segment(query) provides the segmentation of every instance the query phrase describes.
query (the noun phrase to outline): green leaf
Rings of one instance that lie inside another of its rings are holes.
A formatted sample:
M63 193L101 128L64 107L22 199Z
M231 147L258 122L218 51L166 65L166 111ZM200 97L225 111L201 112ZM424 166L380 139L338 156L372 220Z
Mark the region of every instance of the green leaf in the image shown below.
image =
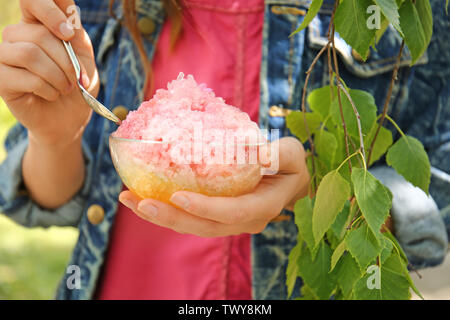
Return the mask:
M338 262L345 251L347 249L345 241L342 241L336 248L333 253L331 259L331 265L330 272L334 269L337 263Z
M360 90L350 89L349 93L360 116L362 131L364 135L368 134L376 120L377 107L376 106L374 97L368 92ZM341 92L341 97L343 113L349 135L353 137L359 142L359 135L357 122L355 113L350 102L345 94ZM342 121L340 113L338 98L335 98L332 103L331 108L331 112L333 120L336 125L342 125Z
M335 235L333 230L331 228L327 230L324 237L331 248L336 248L341 242L341 240Z
M301 24L290 36L292 36L304 29L305 29L317 14L322 6L323 0L313 0L306 14L302 23Z
M351 177L354 187L356 199L363 215L373 233L376 235L380 233L380 228L386 220L389 214L390 209L392 205L392 196L389 190L368 171L360 168L354 168Z
M331 228L336 236L337 236L339 240L341 240L345 234L347 230L347 226L350 222L351 217L349 216L350 210L350 202L346 200L344 207L338 215L331 227Z
M449 0L446 0L445 11L446 9L446 14L448 14L448 8Z
M412 289L416 294L418 296L423 300L424 300L424 298L418 289L415 285L406 266L407 265L403 265L404 273L404 274L408 281Z
M297 299L300 300L317 300L318 298L311 289L311 288L307 287L309 286L305 284L301 287L300 292L301 290L301 298Z
M296 281L299 276L298 260L301 254L303 244L303 240L299 237L298 236L297 242L298 243L294 246L289 255L288 261L288 265L286 271L286 284L288 292L288 299L292 294L292 292L295 285Z
M313 209L312 226L313 233L316 244L320 241L327 230L328 230L335 220L337 215L343 208L345 203L350 196L350 184L336 171L331 171L323 178L318 188L315 204Z
M322 116L322 119L324 119L329 115L331 103L333 99L332 100L331 94L331 90L329 85L313 90L308 96L307 101L310 109ZM337 94L337 87L333 86L334 94L335 98Z
M338 301L341 300L345 300L345 297L342 291L338 285L338 289L334 292L333 296L334 300Z
M383 156L387 152L388 148L392 145L393 141L392 132L384 127L381 127L376 139L372 152L370 162L368 165L369 166L375 162ZM375 123L369 133L365 138L365 142L364 143L367 149L370 147L373 140L378 127L378 123Z
M393 247L393 243L388 239L384 237L382 237L381 240L383 244L383 248L380 254L380 263L382 264L387 260L385 259L389 258L392 253Z
M397 4L395 1L389 0L374 0L374 1L378 6L381 10L384 15L387 19L398 32L403 36L403 33L401 29L398 10Z
M331 170L334 162L334 160L338 145L337 146L337 141L334 135L329 132L324 130L320 130L320 131L316 133L314 143L315 143L316 151L319 157L326 165L329 171Z
M410 274L407 268L407 266L409 263L406 255L395 237L390 231L387 231L383 233L384 239L388 241L392 244L395 249L396 254L400 257L403 264L404 273L411 287L416 294L423 300L424 298L419 291L412 280L410 276Z
M347 253L348 254L344 254L337 264L336 269L337 280L340 287L345 298L349 299L348 298L352 291L354 285L361 277L363 273L360 268L355 259L351 255Z
M406 277L402 262L398 255L392 254L378 270L379 274L379 289L369 286L375 282L373 282L377 272L374 268L373 273L366 273L356 284L354 289L355 299L360 300L402 300L410 299L411 295L409 290L410 284Z
M316 181L319 185L321 180L327 173L329 171L326 165L318 157L314 157L314 163L315 168L314 170L316 177ZM312 160L313 158L309 155L306 159L306 163L308 170L308 172L312 175L313 172L312 167Z
M425 52L430 42L432 34L432 12L429 0L416 0L415 4L410 0L405 0L399 11L400 17L400 24L403 31L405 42L411 52L412 60L413 65Z
M310 250L313 250L315 246L314 236L312 230L312 215L313 217L312 200L307 196L296 202L294 208L295 220L296 226L297 224L298 231L301 236L305 241Z
M360 267L364 269L379 255L382 249L381 245L376 237L370 229L367 224L363 224L362 226L354 230L351 230L346 237L345 240L348 249L351 254L357 261Z
M335 22L336 30L343 39L355 50L359 53L364 60L366 60L368 55L370 45L374 40L376 29L369 29L367 26L367 20L369 17L366 12L368 7L373 4L372 0L345 0L340 3L335 14Z
M328 299L336 286L335 272L329 273L332 252L329 246L323 241L321 241L317 255L313 261L311 257L311 254L307 248L304 248L299 259L299 269L302 279L308 286L314 294L316 296L320 299Z
M387 164L394 168L397 172L414 185L422 189L427 195L430 181L430 164L427 153L426 153L422 144L419 140L410 136L403 136L389 149L386 158Z
M302 143L306 143L308 136L305 126L303 113L300 111L294 111L289 114L286 118L286 123L291 132L300 139ZM305 113L307 126L309 131L311 135L320 127L321 121L321 117L319 114L311 113Z
M338 127L336 131L335 136L337 140L338 145L334 161L333 168L337 168L344 160L347 156L346 154L345 139L345 135L343 130L342 127ZM344 168L346 168L348 172L342 175L346 178L346 174L350 179L350 175L348 170L348 166L344 165L340 170L341 174Z
M383 234L384 237L390 240L396 249L397 254L398 254L407 265L408 261L408 260L406 255L402 248L393 234L389 231L385 232Z

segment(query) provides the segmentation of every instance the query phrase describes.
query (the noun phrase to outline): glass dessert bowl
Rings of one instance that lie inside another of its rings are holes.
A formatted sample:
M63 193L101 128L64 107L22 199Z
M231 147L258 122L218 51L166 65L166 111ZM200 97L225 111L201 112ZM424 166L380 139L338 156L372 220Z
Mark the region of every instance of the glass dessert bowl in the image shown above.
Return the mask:
M137 110L130 112L114 133L110 134L109 145L114 165L125 185L134 193L142 198L151 198L167 202L174 192L182 190L200 193L210 196L236 196L252 191L261 179L261 164L265 161L260 161L259 152L267 141L256 123L251 120L248 114L233 106L227 104L204 84L198 84L191 74L185 77L181 72L177 79L169 82L166 89L158 89L151 99L142 103Z
M178 191L188 191L200 193L209 196L222 196L226 197L237 196L250 192L256 187L262 177L262 167L259 161L258 153L265 142L260 143L209 145L205 156L205 151L200 154L193 150L197 147L184 144L170 143L158 141L119 138L112 133L109 138L110 151L115 168L122 180L129 190L141 198L151 198L168 203L172 194Z

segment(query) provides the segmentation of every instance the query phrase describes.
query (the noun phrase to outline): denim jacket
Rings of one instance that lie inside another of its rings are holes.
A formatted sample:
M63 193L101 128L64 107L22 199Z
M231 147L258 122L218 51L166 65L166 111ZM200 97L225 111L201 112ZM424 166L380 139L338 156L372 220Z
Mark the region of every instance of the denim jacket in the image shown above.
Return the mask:
M108 147L108 135L116 129L113 123L94 114L84 134L82 145L87 171L83 187L69 202L54 210L45 210L32 201L22 189L21 161L28 144L26 129L19 124L12 128L6 140L7 158L0 167L0 211L19 223L29 227L40 226L76 226L79 230L79 236L69 264L80 266L81 289L69 289L66 283L70 273L64 275L57 292L57 299L89 299L93 297L107 248L111 229L116 213L122 183L113 166ZM423 141L429 153L434 171L430 192L441 207L449 205L450 139L450 121L448 104L449 88L450 39L444 30L448 21L442 12L441 1L434 2L436 34L428 53L429 64L412 68L408 67L411 58L407 50L403 56L399 76L393 95L391 113L405 130ZM289 133L283 116L270 111L270 106L277 106L279 110L299 108L305 72L320 47L325 41L333 1L325 1L321 11L308 28L294 37L287 37L302 21L311 0L266 0L265 5L260 86L261 90L259 120L261 127L280 129L285 136ZM126 29L114 18L108 14L108 0L78 0L77 4L81 10L81 20L93 43L101 84L98 99L112 109L117 106L127 106L135 110L142 100L143 69L138 51ZM295 244L297 231L294 221L271 222L262 233L252 236L252 290L254 299L286 299L285 274L288 254ZM447 237L443 220L434 201L423 194L424 209L402 210L402 199L392 211L397 236L412 263L417 267L436 265L442 261L447 248ZM385 96L400 43L401 42L390 27L367 62L360 62L352 52L351 48L337 36L336 45L340 55L341 73L348 86L372 92L379 107ZM159 0L139 0L136 6L139 19L145 17L154 22L154 31L144 37L148 58L152 58L165 17L162 5ZM320 60L311 76L309 90L326 84L328 72L326 63ZM97 224L91 223L87 213L94 204L100 206L104 212L103 220ZM395 173L384 173L377 174L389 186L394 190L399 184ZM119 0L113 9L118 19L122 16ZM420 62L427 63L426 56ZM393 190L395 206L396 194Z

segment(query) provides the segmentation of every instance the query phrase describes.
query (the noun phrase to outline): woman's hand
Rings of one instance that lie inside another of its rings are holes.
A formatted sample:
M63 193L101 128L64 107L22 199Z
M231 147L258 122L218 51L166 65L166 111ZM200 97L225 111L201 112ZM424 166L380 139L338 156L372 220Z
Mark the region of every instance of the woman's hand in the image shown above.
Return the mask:
M70 40L82 67L82 76L80 81L95 97L98 93L99 84L92 45L88 36L84 29L71 29L66 16L64 12L68 6L74 4L73 0L21 0L22 19L18 24L7 26L3 32L3 41L0 45L0 94L13 114L29 131L30 135L42 145L47 145L51 146L69 144L80 137L91 115L91 110L84 100L76 84L76 74L61 40Z
M309 185L309 174L306 167L305 154L302 144L294 138L282 138L279 142L279 172L275 175L264 176L255 190L251 193L236 197L210 197L195 193L183 191L177 192L171 197L171 202L183 209L178 209L170 205L151 199L142 200L134 195L129 191L125 191L120 194L119 200L133 211L140 217L148 221L181 233L192 234L205 237L213 237L233 235L244 233L259 233L263 231L269 222L278 216L283 208L292 208L295 201L305 196Z
M42 207L53 209L58 207L70 200L83 184L85 173L85 167L81 145L81 138L92 112L77 87L77 81L74 69L61 40L70 40L82 68L81 83L94 97L98 94L99 84L92 44L84 28L72 30L65 12L69 5L74 5L74 0L21 0L22 19L20 23L6 27L3 32L3 41L0 45L0 94L13 114L28 130L28 146L22 161L22 172L24 183L31 198Z

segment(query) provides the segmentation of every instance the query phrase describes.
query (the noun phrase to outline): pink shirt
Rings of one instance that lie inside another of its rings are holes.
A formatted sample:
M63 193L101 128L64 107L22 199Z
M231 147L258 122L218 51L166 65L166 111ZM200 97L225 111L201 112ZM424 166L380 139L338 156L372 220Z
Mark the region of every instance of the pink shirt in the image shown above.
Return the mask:
M212 238L203 238L191 235L183 235L142 220L121 204L119 204L106 261L96 294L99 299L251 299L250 235L246 234L235 236ZM264 5L262 0L184 0L189 10L183 21L183 32L179 38L173 52L169 51L170 31L170 22L164 23L153 61L154 88L166 87L167 83L176 78L179 72L193 75L198 83L205 83L228 103L236 106L247 112L253 120L257 121L259 105L259 76L261 57L263 17ZM148 92L148 97L152 96L153 92Z

